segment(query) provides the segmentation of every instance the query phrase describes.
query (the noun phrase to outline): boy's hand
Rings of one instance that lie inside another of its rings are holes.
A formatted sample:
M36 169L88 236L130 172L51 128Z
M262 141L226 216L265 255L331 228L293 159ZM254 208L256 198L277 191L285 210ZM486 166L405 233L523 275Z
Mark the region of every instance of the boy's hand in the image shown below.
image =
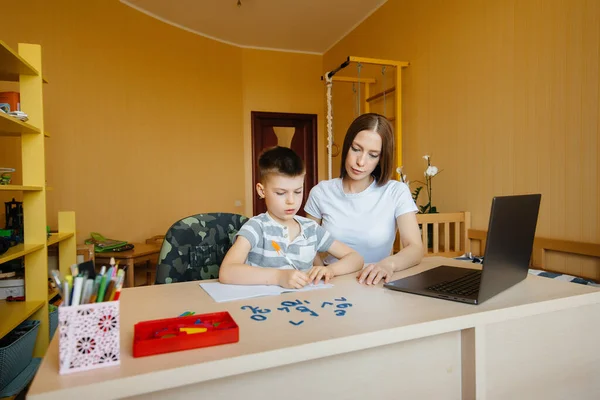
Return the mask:
M293 269L295 270L279 270L279 277L278 282L281 287L288 288L299 289L305 286L309 283L309 279L307 274L303 272Z
M309 282L316 284L323 278L326 285L330 279L334 277L333 271L329 268L325 266L313 266L309 272L308 271Z

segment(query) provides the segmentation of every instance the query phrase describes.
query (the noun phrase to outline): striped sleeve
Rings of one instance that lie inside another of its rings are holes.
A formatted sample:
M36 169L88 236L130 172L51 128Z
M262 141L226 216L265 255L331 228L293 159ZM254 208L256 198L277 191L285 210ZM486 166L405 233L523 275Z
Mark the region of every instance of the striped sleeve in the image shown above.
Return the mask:
M334 239L332 235L326 230L322 226L315 223L316 232L317 240L317 252L327 252L333 243Z
M254 218L251 218L241 227L236 236L241 236L247 239L250 243L252 248L254 248L258 245L259 241L262 236L262 231L263 231L261 223Z

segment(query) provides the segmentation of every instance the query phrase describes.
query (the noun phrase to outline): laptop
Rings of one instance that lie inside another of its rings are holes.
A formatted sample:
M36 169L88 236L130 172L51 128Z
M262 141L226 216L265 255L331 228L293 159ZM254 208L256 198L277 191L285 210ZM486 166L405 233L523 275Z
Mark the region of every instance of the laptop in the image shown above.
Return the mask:
M541 198L541 194L520 195L493 197L482 270L444 265L404 278L383 284L388 289L422 295L471 304L479 304L516 284L527 277L532 251Z

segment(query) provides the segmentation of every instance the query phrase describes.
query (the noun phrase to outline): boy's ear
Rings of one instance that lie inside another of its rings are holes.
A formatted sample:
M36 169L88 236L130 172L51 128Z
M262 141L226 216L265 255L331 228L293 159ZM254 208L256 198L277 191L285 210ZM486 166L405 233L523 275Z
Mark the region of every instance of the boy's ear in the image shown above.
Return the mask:
M264 199L265 197L265 190L263 185L261 184L263 183L257 183L256 185L256 189L257 193L261 199Z

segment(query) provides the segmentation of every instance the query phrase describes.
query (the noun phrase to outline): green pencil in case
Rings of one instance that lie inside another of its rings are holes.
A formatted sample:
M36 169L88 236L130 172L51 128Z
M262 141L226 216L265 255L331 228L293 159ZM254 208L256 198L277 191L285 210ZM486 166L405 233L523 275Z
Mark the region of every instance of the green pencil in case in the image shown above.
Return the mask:
M109 278L107 278L107 275L103 275L98 293L98 296L96 302L99 302L97 303L103 302L106 290L109 280Z
M97 299L100 286L102 278L102 275L96 275L93 286L92 291L92 293L89 300L89 303L95 303Z

